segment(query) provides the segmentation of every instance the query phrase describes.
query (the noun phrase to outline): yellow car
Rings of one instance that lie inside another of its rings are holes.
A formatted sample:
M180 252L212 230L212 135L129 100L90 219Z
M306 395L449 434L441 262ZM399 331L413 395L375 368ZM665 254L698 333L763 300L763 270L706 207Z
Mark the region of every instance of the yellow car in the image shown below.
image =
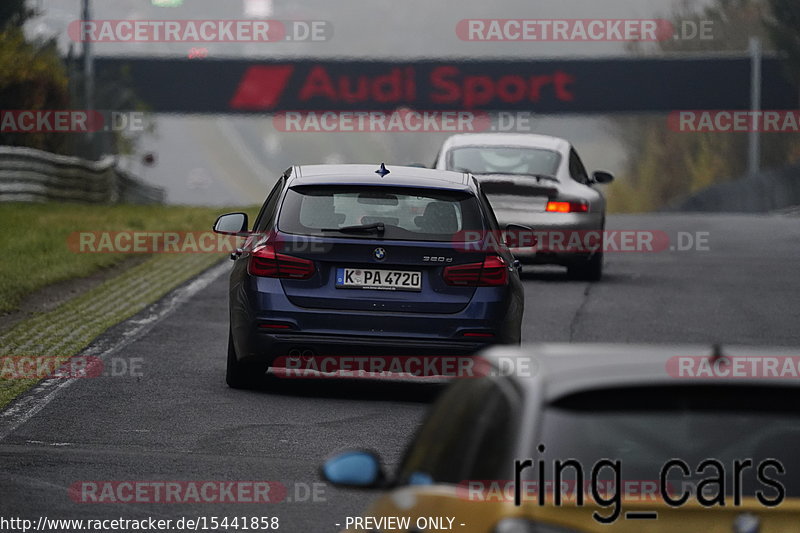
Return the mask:
M333 455L322 467L322 476L333 485L386 491L361 515L336 517L342 529L351 532L569 533L573 532L800 533L800 358L797 351L730 347L601 345L536 345L518 350L497 347L486 354L491 370L481 377L457 380L438 398L393 475L386 474L377 455L369 450L348 450Z

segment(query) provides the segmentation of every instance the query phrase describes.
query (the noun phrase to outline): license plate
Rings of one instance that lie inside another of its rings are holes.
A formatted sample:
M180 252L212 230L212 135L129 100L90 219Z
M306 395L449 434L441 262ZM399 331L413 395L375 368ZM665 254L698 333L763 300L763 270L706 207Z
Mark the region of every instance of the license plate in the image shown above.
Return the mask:
M415 271L401 271L370 269L338 268L336 275L336 288L354 288L384 290L422 291L421 272Z

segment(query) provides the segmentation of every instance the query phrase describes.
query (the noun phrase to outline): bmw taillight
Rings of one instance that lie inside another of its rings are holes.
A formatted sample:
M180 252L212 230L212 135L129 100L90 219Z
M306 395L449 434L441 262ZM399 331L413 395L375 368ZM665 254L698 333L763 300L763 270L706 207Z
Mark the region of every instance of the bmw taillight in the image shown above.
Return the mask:
M495 255L490 255L485 258L483 262L456 265L445 267L443 274L444 281L449 285L460 286L500 286L508 284L508 266L506 262L502 257Z
M587 202L553 201L548 201L546 208L547 212L567 213L578 212L588 212L589 208Z
M248 271L251 275L264 277L298 279L307 279L314 275L315 271L315 267L313 261L283 254L276 253L273 246L266 244L258 247L254 249L250 256L248 264Z

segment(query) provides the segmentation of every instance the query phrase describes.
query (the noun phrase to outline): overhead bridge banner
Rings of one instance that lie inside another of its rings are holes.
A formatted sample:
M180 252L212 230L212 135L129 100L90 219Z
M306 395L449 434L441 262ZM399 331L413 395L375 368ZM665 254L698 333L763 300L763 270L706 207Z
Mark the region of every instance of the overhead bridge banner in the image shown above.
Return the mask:
M270 113L282 111L366 111L411 108L419 110L522 110L545 114L560 113L666 112L679 109L748 109L750 104L750 60L746 57L717 57L662 59L498 60L436 60L414 61L318 60L255 61L249 60L118 58L105 57L96 59L97 76L103 80L123 79L155 113ZM788 109L798 107L798 90L785 77L784 65L775 57L765 57L762 66L762 109Z

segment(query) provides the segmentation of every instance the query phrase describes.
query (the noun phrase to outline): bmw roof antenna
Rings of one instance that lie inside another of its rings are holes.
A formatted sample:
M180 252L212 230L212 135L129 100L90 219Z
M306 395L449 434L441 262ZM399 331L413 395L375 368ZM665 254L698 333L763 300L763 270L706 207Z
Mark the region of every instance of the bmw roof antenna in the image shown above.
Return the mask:
M381 165L379 169L374 172L378 174L379 174L381 178L382 177L383 177L391 172L386 168L384 163L381 163Z

